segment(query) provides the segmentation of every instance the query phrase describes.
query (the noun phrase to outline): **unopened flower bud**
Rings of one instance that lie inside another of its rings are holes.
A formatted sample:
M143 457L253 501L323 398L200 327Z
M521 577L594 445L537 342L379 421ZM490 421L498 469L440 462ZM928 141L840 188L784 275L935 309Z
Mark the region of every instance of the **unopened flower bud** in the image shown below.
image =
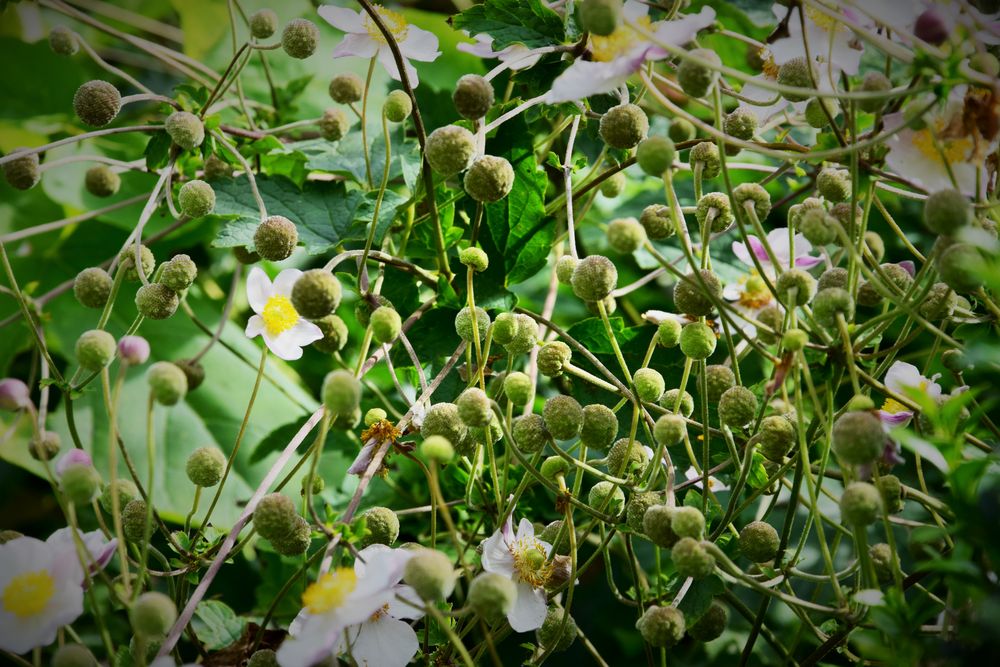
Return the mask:
M469 120L476 120L484 118L494 104L494 91L491 83L482 76L474 74L468 74L461 77L456 83L452 98L456 110L460 116Z
M444 176L449 177L459 173L469 168L476 154L476 141L474 135L466 128L456 125L447 125L434 130L427 138L425 150L426 158L433 169Z
M4 163L2 167L5 179L11 186L18 190L27 190L35 186L39 181L41 177L39 157L38 153L32 153L14 159ZM11 152L15 153L23 149L19 148Z
M876 481L876 487L880 493L882 498L884 508L889 513L897 513L903 510L902 491L902 485L898 477L894 475L882 475Z
M599 126L599 133L604 142L613 148L624 149L629 149L634 147L647 136L649 128L649 121L644 111L635 104L626 103L611 108L602 115Z
M686 119L677 117L671 121L668 131L668 135L673 142L677 143L691 141L696 137L696 129L694 125Z
M202 447L193 451L189 456L186 462L186 473L190 481L197 486L205 488L216 486L221 480L226 464L226 457L218 447Z
M686 624L683 613L673 606L661 606L650 605L637 622L636 627L645 641L653 647L670 647L676 645L683 639L686 628Z
M682 328L680 339L680 348L683 354L690 359L701 360L706 359L714 353L717 343L715 332L706 324L701 322L692 322Z
M640 474L644 471L648 463L647 454L641 442L624 437L616 441L610 449L606 458L608 471L613 475L619 477L624 477L633 473Z
M154 399L162 405L171 406L177 404L186 394L188 390L187 378L183 371L175 364L164 361L153 363L147 372L147 381Z
M146 502L138 497L134 497L121 507L121 516L123 535L127 542L135 544L143 543L146 538L146 523L148 510Z
M349 333L346 323L338 315L332 314L313 321L320 328L323 338L313 344L316 349L327 354L332 354L343 349L348 339Z
M412 112L412 101L409 95L405 92L401 90L393 90L387 97L384 103L383 111L387 119L391 122L400 123L406 120Z
M396 339L400 334L402 325L402 321L400 316L394 308L386 306L381 306L373 311L370 320L370 324L373 338L376 342L381 344L388 343Z
M818 174L816 180L816 186L819 193L826 200L832 202L843 202L848 201L851 197L851 190L852 186L850 174L847 170L843 170L831 168L824 168Z
M619 218L611 221L608 225L606 234L609 246L617 252L625 254L631 254L640 248L646 240L645 230L635 218Z
M9 411L13 412L31 406L30 391L27 385L22 381L16 378L8 378L0 379L0 410Z
M801 269L791 268L782 272L778 277L775 283L775 288L780 300L787 306L806 305L812 297L815 289L816 282L812 275ZM791 294L794 290L794 300Z
M527 315L522 313L516 313L515 317L517 321L517 326L516 333L513 339L504 346L509 355L514 356L527 353L534 348L539 337L539 333L538 326L534 319Z
M701 539L705 529L706 523L705 518L701 511L694 507L683 506L675 509L671 516L671 527L674 533L680 538L686 538Z
M283 216L273 215L268 218L257 227L254 236L254 243L258 254L264 259L272 261L280 261L288 258L293 252L298 242L298 232L294 223Z
M965 243L955 243L942 252L936 262L938 272L942 281L957 293L973 293L984 284L986 265L981 252L978 247Z
M148 342L144 337L133 335L129 335L121 338L118 342L118 355L122 362L131 365L140 365L144 363L148 360L150 353L150 347Z
M54 459L60 451L61 447L61 439L58 433L53 431L43 430L31 439L28 446L29 453L32 458L39 461L48 461Z
M615 265L606 257L599 255L590 255L577 263L572 276L572 285L574 293L577 297L587 301L599 301L607 297L616 286L618 277Z
M595 484L590 490L588 494L588 504L592 507L601 511L611 516L617 516L623 511L625 504L625 495L621 488L609 481L602 481Z
M660 416L654 424L653 433L657 443L669 447L676 445L683 441L686 431L686 422L682 416L675 414L668 413Z
M113 360L116 349L116 342L113 336L106 331L95 329L84 332L77 340L75 347L75 353L79 364L85 371L94 372L101 370Z
M542 625L538 630L539 644L543 647L557 652L567 650L573 643L577 636L577 624L569 613L556 603L549 607Z
M830 119L834 118L840 113L839 105L835 99L829 98L814 97L808 101L805 109L804 116L807 123L812 127L816 129L822 129L827 127L830 123Z
M475 309L475 325L473 325L473 318L472 311L466 306L459 311L455 318L455 330L461 339L467 342L472 342L475 336L474 331L478 331L478 336L480 341L484 341L486 337L491 321L489 316L484 309L477 306Z
M756 415L758 406L757 398L748 388L740 386L733 386L722 394L719 400L718 409L719 416L722 423L732 428L742 428L750 424Z
M887 584L893 580L893 576L894 560L892 554L892 550L888 544L884 543L878 543L869 547L869 558L871 559L875 572L877 580L882 584Z
M503 385L503 390L505 395L511 402L514 406L521 406L527 404L535 390L530 377L526 374L521 372L516 371L510 373L504 378Z
M98 663L89 650L81 644L74 644L66 644L58 648L53 655L50 663L51 667L97 667Z
M613 411L605 405L597 404L593 404L583 407L583 420L580 435L580 439L583 445L591 449L603 452L610 448L619 430L619 425L617 417Z
M201 119L196 115L186 111L174 111L164 122L164 128L174 144L183 150L191 150L198 147L203 143L205 135L204 125Z
M712 641L722 635L728 625L729 615L727 607L715 600L698 620L686 630L688 635L697 641L706 642Z
M429 602L435 602L443 600L449 597L454 589L455 581L455 570L449 557L439 551L423 548L413 555L405 564L403 579L406 584L410 585L423 600Z
M853 482L846 487L840 499L840 508L842 517L845 523L853 527L862 528L871 524L877 519L882 510L882 501L880 493L875 486L866 482Z
M641 401L648 402L656 402L665 390L665 381L662 375L656 370L649 368L640 368L633 374L633 382L638 396Z
M667 137L655 135L640 142L636 150L636 160L642 170L651 176L660 177L672 166L675 155L675 149L673 141Z
M205 160L204 167L204 180L211 181L231 178L233 174L233 168L230 164L213 153Z
M282 34L281 45L286 54L297 59L306 59L315 52L319 38L319 31L316 25L307 19L298 18L290 21L285 27Z
M663 494L656 492L637 492L631 494L626 504L625 512L627 524L631 530L637 533L644 533L648 536L648 530L646 530L644 518L650 508L663 505ZM665 522L666 527L669 531L669 517ZM659 522L658 525L663 525L664 522ZM659 544L655 539L654 543Z
M277 655L275 651L271 649L259 649L252 654L246 664L246 667L279 667L279 663L277 659Z
M690 417L694 410L693 398L689 392L685 391L681 395L679 409L676 408L678 399L679 389L671 389L664 393L659 402L660 406L672 412L676 409L679 414L685 417Z
M489 267L489 260L488 256L481 248L475 247L469 247L459 251L459 258L461 263L466 266L471 268L476 272L483 272Z
M49 45L51 50L58 55L69 56L75 55L79 49L79 45L75 33L66 26L59 25L52 28L49 34Z
M364 83L359 75L352 73L345 73L334 76L329 85L328 92L332 100L340 104L349 104L357 102L362 99L364 91Z
M572 352L568 345L560 341L554 341L544 344L538 352L537 361L538 370L543 375L549 377L557 377L562 375L564 368L570 361L572 356Z
M754 563L771 563L776 556L780 542L779 535L773 526L763 521L755 521L748 524L739 532L739 548L742 554Z
M515 173L510 163L505 158L488 155L483 155L474 161L467 171L463 182L465 190L475 201L483 203L490 203L498 201L507 196L513 188Z
M74 95L73 104L76 115L84 124L93 127L104 127L116 118L121 108L121 94L114 86L107 82L99 80L92 80L80 86Z
M102 489L102 492L98 500L102 509L109 515L113 514L114 508L114 502L113 493L117 491L119 511L123 511L126 506L133 500L139 497L139 493L137 487L133 481L128 479L119 478L115 481L105 483ZM143 508L143 514L145 514L145 508Z
M160 283L151 283L138 288L135 298L135 302L138 312L144 317L155 320L167 319L175 313L179 305L179 298L176 292L164 284Z
M178 254L163 264L158 282L179 293L191 286L198 274L198 270L193 260L186 254Z
M830 287L817 292L812 303L813 315L819 325L835 330L838 325L838 315L849 321L854 315L854 302L849 293L842 288Z
M253 512L253 525L259 535L270 542L291 530L296 519L300 518L295 508L294 501L280 493L272 493L261 498Z
M255 39L266 39L272 36L276 32L278 25L278 18L275 12L270 9L264 8L253 13L249 18L249 26L251 34Z
M91 194L97 197L104 198L112 196L118 192L121 184L121 177L112 169L108 165L100 164L92 167L88 169L85 175L84 184L87 191Z
M480 427L487 426L491 420L492 413L490 400L484 391L476 387L470 387L463 391L456 400L459 417L466 426L473 427Z
M361 384L349 370L339 369L329 372L324 380L322 388L322 397L324 405L329 412L336 415L349 414L359 407L361 396Z
M770 212L771 208L771 202L770 195L764 187L756 183L744 183L734 187L733 194L733 200L736 205L746 208L747 202L752 202L753 208L753 212L759 221L764 221Z
M525 453L535 453L541 450L549 440L550 436L543 418L535 413L517 417L513 422L512 433L516 446Z
M93 465L80 463L66 466L62 471L59 477L60 487L68 500L75 505L80 506L88 505L99 495L101 488L101 477Z
M173 625L177 617L177 609L172 599L166 595L158 592L147 592L141 594L132 605L129 611L129 617L133 631L139 636L145 638L157 638L165 636Z
M454 446L463 441L467 434L467 428L459 416L457 405L447 402L433 404L426 412L421 429L422 436L426 439L433 435L438 435L444 437Z
M421 444L420 448L421 454L424 458L430 461L435 461L439 464L446 464L454 458L455 451L453 446L447 438L439 435L432 435L425 438Z
M622 0L583 0L577 5L580 29L595 35L607 37L612 34L621 22L623 6Z
M361 548L367 547L372 544L380 544L390 546L395 542L398 537L400 528L398 517L391 509L384 507L372 507L365 511L362 515L366 522L366 527L369 532L361 541Z
M559 456L551 456L543 460L539 468L539 473L543 478L552 482L556 482L560 478L564 478L569 471L570 465L566 460Z
M881 72L877 71L871 71L866 73L858 90L859 92L870 93L879 93L888 92L892 87L891 82L887 76ZM858 100L857 103L858 108L865 112L874 113L880 112L885 106L888 100L887 96L877 96Z
M483 572L470 583L467 599L469 606L484 619L491 623L498 621L504 617L512 610L517 598L517 587L511 579L498 573Z
M547 399L543 408L543 416L546 428L555 440L568 440L577 436L582 426L583 410L579 403L572 396L558 395Z
M639 221L649 238L655 240L662 240L670 237L675 231L669 207L658 204L653 204L646 207L640 216Z
M942 44L949 38L949 32L948 23L938 10L931 8L925 10L917 16L913 29L916 37L921 40L935 46Z
M627 182L627 177L624 171L619 171L604 180L600 186L600 193L607 198L613 198L619 196L625 189Z
M924 202L923 221L928 228L936 233L946 235L952 235L972 222L974 214L972 204L966 196L955 190L947 189L932 193Z
M97 267L90 267L80 272L74 280L73 289L74 295L78 302L85 307L98 309L105 306L112 290L113 280L103 268Z
M752 140L756 132L758 123L757 117L750 107L744 106L740 106L725 116L723 120L723 126L725 133L743 141L748 141Z
M704 194L699 200L696 207L696 218L701 227L708 225L712 232L719 233L723 232L731 226L735 219L728 195L718 192Z

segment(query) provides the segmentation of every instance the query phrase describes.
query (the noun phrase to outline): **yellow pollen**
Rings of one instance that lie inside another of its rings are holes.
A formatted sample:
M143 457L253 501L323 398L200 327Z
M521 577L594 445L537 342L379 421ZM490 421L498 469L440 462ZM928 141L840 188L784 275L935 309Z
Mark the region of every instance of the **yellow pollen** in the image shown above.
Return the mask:
M945 159L949 165L966 161L971 155L973 148L973 141L967 137L951 139L943 139L939 138L935 142L935 136L928 127L914 133L912 142L922 155L935 164L943 166Z
M777 80L780 68L776 63L772 54L771 54L769 50L766 53L766 57L762 65L763 74L770 80Z
M325 613L342 605L348 596L355 588L357 581L356 574L352 568L340 567L326 574L309 586L303 594L303 605L313 614Z
M621 24L611 35L605 36L591 35L591 51L593 60L601 62L609 62L623 55L636 45L643 37L626 24ZM652 23L646 15L634 21L647 32L652 32Z
M819 27L828 32L832 32L847 29L840 21L817 9L812 7L806 7L806 17Z
M408 23L402 15L386 8L380 5L374 5L375 10L390 33L397 42L404 41L408 33ZM385 37L373 19L366 14L364 20L365 27L370 37L377 42L383 44L387 44Z
M548 579L552 570L552 563L547 561L547 556L543 545L534 538L520 539L511 549L514 560L514 567L517 575L520 580L531 585L536 588L542 587Z
M37 615L46 608L55 591L55 585L52 577L46 570L40 570L19 574L12 578L3 592L2 601L5 610L21 618L25 618Z
M386 603L372 614L369 619L370 622L374 622L378 621L382 618L387 615L389 611L389 607L388 603Z
M903 412L908 411L908 408L894 399L890 398L883 403L882 410L890 414L897 414Z
M275 295L268 299L261 314L269 334L276 336L293 327L299 320L299 315L287 296Z
M758 310L770 304L773 298L765 283L762 278L755 273L739 281L744 283L744 287L741 291L739 296L738 303L745 308L752 310Z

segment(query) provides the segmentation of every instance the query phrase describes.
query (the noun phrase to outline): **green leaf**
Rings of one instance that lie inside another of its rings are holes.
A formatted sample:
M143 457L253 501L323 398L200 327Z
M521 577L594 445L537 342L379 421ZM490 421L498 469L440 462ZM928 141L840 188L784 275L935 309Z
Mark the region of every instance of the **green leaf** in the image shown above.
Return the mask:
M349 178L366 187L368 183L365 159L365 146L360 128L353 128L344 138L336 143L322 139L313 139L289 144L284 148L300 152L307 157L306 167L311 170L325 171ZM413 191L419 174L422 160L417 141L405 140L402 128L397 128L390 131L391 144L390 181L402 177L408 188ZM385 163L385 140L381 127L373 124L369 129L367 149L369 156L373 188L381 181Z
M601 319L597 317L591 317L581 321L571 327L567 332L572 338L578 341L581 345L597 355L614 354L613 348ZM639 334L638 328L625 328L623 319L619 317L609 317L609 323L620 346L630 341Z
M204 600L197 605L191 624L194 633L207 650L212 651L219 650L231 645L237 641L243 633L243 629L247 621L237 616L235 612L226 604L217 600Z
M150 139L145 149L146 166L148 170L156 170L166 165L168 160L170 148L172 144L172 140L166 132L156 132Z
M468 31L472 35L487 33L493 37L492 49L498 50L513 44L521 44L533 48L561 43L565 37L563 22L557 13L547 7L539 0L486 0L483 4L474 6L454 17L452 23L455 28Z

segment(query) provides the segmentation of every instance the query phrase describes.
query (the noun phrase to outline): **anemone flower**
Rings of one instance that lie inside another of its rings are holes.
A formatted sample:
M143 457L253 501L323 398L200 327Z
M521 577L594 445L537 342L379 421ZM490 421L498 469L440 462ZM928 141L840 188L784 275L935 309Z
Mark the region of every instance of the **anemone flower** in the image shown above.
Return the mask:
M517 598L507 618L511 628L517 632L527 632L535 630L542 626L547 612L544 584L553 567L548 559L553 546L535 537L534 528L529 520L522 518L515 534L512 528L512 519L509 515L499 529L483 543L482 565L485 571L499 574L511 579L516 584Z
M937 374L930 378L923 376L915 366L906 362L896 361L887 371L884 380L885 387L894 394L905 397L914 392L924 393L935 401L942 396L942 388L936 381L941 375ZM879 412L880 419L888 427L904 424L913 416L913 412L901 403L893 398L887 398Z
M268 348L279 357L285 360L299 359L302 355L302 347L323 338L323 333L317 325L300 316L291 302L291 290L302 273L299 269L287 269L281 272L272 283L261 268L255 267L250 272L247 281L247 296L249 304L255 313L248 321L245 333L250 339L262 334Z
M809 254L812 250L812 246L802 234L796 233L794 237L794 253L790 241L788 228L775 228L768 233L766 238L780 271L793 267L807 269L821 262L822 258L813 256ZM737 258L750 268L757 268L752 258L751 253L755 256L767 274L773 277L778 272L773 265L771 257L758 237L748 234L746 243L738 241L732 243L732 249Z

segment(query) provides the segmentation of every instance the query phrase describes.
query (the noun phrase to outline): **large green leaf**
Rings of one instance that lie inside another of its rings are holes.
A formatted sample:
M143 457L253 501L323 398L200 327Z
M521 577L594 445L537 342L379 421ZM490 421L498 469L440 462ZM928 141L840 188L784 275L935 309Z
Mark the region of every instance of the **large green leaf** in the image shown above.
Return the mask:
M454 27L467 31L473 35L487 33L493 37L493 49L498 50L513 44L523 44L531 48L561 43L565 36L563 22L559 15L538 0L486 0L483 4L474 6L452 18Z
M241 618L226 604L217 600L204 600L197 605L192 622L192 628L204 648L210 651L219 650L231 645L239 639L247 622L246 619Z
M367 188L367 173L365 159L365 146L360 128L353 128L341 141L332 142L322 139L314 139L292 143L287 146L288 150L296 151L306 156L306 168L333 173L355 181ZM401 177L412 192L420 172L421 158L418 143L413 140L405 141L402 127L390 130L391 152L389 178L393 180ZM368 150L373 187L377 187L383 175L385 160L385 137L380 124L369 123Z

